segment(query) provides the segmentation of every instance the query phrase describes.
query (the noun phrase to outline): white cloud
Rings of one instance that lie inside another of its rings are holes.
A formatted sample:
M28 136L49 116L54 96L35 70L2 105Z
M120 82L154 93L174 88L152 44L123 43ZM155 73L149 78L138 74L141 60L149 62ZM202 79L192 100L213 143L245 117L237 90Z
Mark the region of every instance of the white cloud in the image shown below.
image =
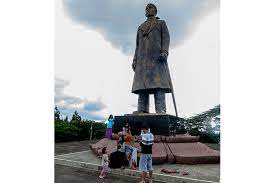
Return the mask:
M145 14L145 8L147 3L154 3L158 9L158 16L162 19L166 20L167 24L170 29L171 39L171 44L172 48L177 45L190 36L196 28L197 25L206 14L212 11L219 6L219 0L144 0L99 0L79 0L75 1L69 0L64 0L64 5L68 14L76 23L80 23L100 32L104 37L108 41L115 47L120 50L125 54L131 55L134 50L137 27L146 19Z
M56 45L55 76L69 81L63 91L67 96L77 96L82 99L85 98L94 101L100 100L106 107L100 111L101 116L108 117L110 113L117 115L121 115L129 113L136 110L137 96L131 93L131 87L134 73L131 69L132 56L123 55L120 50L113 47L109 41L107 41L101 33L84 25L78 24L74 21L65 13L63 5L60 1L56 1ZM199 113L219 104L219 23L219 11L216 9L204 16L203 16L184 43L175 48L170 50L170 55L168 60L174 86L179 115L182 116L189 116L195 113ZM167 113L174 114L173 105L171 95L167 95ZM153 101L151 99L151 111L154 111ZM174 28L170 26L170 32ZM182 17L174 17L179 19Z
M64 93L64 91L65 87L69 86L69 81L63 80L59 78L55 78L55 104L58 108L60 111L62 116L64 117L66 116L71 117L76 109L80 115L85 119L93 119L100 120L105 119L105 116L101 114L101 110L102 110L107 107L105 106L107 105L103 104L101 100L99 99L95 101L88 100L87 98L82 98L74 96L70 96L70 95Z

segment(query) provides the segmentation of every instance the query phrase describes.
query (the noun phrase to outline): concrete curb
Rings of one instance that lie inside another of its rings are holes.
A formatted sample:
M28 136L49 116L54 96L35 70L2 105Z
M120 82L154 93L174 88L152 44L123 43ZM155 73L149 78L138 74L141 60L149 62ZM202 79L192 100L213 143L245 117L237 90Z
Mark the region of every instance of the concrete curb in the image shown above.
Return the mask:
M204 180L191 178L176 176L167 175L163 174L154 173L153 176L154 180L162 182L184 183L216 183L218 182ZM55 163L61 165L70 166L79 168L83 168L92 170L96 171L100 171L101 167L100 165L96 164L89 163L87 162L83 162L65 159L55 157ZM111 169L110 174L121 176L125 176L130 177L128 176L135 178L139 178L141 172L139 171L128 169L120 170L122 169Z

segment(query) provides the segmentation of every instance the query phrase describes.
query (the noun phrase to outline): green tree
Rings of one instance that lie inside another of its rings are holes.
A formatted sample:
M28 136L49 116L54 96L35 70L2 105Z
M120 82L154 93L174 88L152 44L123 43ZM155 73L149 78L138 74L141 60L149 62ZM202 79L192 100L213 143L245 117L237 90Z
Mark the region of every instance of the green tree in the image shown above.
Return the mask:
M105 137L105 133L106 131L107 125L103 123L99 123L93 122L92 125L92 139L101 139Z
M81 121L81 116L77 113L79 112L75 111L72 117L71 122L74 123L80 123Z
M220 138L220 105L218 105L213 108L209 110L191 117L186 119L185 119L183 124L185 129L189 134L197 136L200 136L200 140L204 142L213 142L218 143Z
M67 115L64 120L64 122L67 122L68 124L68 120L69 122Z
M58 106L55 106L54 111L54 118L55 122L60 121L60 112L58 108L56 107Z
M71 125L63 121L60 121L55 123L55 140L56 142L73 141L78 140L79 128L74 125Z
M91 130L91 126L93 123L93 138L97 139L101 139L105 137L106 125L107 124L101 123L95 123L94 121L90 120L81 119L81 116L77 113L79 112L75 111L70 122L72 123L68 123L68 117L66 116L64 120L60 119L60 113L57 112L60 120L55 122L55 141L58 142L70 141L83 140L88 140L90 137ZM58 111L57 107L55 110Z

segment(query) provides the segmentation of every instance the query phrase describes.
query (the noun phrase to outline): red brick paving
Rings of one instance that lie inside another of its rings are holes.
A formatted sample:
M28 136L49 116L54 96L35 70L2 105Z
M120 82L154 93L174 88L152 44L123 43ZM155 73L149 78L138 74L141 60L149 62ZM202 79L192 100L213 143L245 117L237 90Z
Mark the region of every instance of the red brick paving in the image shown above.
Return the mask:
M175 163L180 164L202 164L215 163L219 163L220 157L219 151L214 150L204 144L198 142L199 137L187 135L179 135L181 136L170 137L156 136L152 151L153 151L153 164ZM101 148L106 146L108 154L115 151L117 147L117 143L116 140L109 140L105 138L94 144L90 146L94 153L101 156ZM140 149L139 143L135 143L134 146Z

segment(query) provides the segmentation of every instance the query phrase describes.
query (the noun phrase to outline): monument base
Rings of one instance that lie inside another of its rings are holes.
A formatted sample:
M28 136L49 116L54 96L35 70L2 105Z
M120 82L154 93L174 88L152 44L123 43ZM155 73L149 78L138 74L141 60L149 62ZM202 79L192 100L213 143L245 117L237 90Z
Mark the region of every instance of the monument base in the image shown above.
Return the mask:
M168 136L170 137L164 136L155 135L154 142L152 149L152 156L154 165L167 163L176 164L214 164L220 162L220 155L219 151L212 149L206 145L199 142L199 136L192 136L185 134L186 135ZM107 153L109 154L117 150L117 139L111 140L105 138L94 144L90 144L90 147L93 152L99 156L101 156L102 148L107 146ZM141 149L140 144L141 143L135 142L133 146L136 148Z
M115 118L113 128L113 132L116 133L120 132L125 124L128 123L131 128L132 135L140 135L141 131L141 128L143 124L147 124L151 131L154 135L161 135L165 136L174 135L176 132L177 124L181 122L184 122L184 119L172 115L166 114L162 114L146 113L144 114L127 114L123 116L115 116Z

